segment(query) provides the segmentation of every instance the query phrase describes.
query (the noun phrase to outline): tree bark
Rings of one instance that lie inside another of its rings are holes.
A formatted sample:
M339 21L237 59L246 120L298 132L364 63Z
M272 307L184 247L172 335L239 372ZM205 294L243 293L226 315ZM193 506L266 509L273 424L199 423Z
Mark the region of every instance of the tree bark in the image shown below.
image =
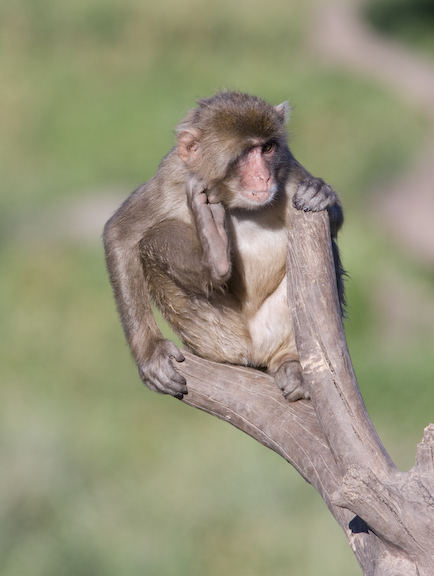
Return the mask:
M319 492L336 520L343 529L365 576L428 576L434 574L434 425L429 424L417 449L416 464L408 474L398 471L381 443L362 400L348 350L339 310L327 214L294 211L288 258L288 299L292 317L297 347L312 399L289 403L283 396L271 377L252 369L209 362L187 353L179 369L187 379L189 392L182 401L230 423L281 455Z

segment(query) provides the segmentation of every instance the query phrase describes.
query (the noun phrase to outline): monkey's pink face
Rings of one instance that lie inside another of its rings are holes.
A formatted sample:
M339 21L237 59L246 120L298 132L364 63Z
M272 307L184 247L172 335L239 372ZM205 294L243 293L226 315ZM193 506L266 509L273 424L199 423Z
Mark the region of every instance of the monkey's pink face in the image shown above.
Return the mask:
M262 206L270 202L273 198L277 190L277 186L274 171L273 157L275 153L275 146L272 142L255 146L249 149L247 153L241 157L238 163L238 174L240 185L239 191L246 202L247 206L251 209Z

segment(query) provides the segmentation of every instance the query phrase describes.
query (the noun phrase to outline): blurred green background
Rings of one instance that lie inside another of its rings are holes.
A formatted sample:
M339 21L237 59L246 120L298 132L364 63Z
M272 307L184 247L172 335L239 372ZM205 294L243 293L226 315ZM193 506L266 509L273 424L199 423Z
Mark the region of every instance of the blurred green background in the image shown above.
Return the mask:
M349 270L347 335L359 383L372 418L392 458L403 469L411 468L424 426L434 420L432 343L434 338L434 273L401 254L384 231L371 221L368 208L376 204L369 187L405 170L423 147L427 132L425 119L396 96L369 79L324 67L305 45L312 14L320 0L210 0L74 0L0 0L0 295L1 342L0 347L0 520L0 576L123 576L314 575L352 576L361 573L345 539L317 494L282 459L230 426L168 398L151 393L140 382L121 332L104 266L99 223L135 187L153 175L161 158L174 143L173 128L196 99L226 87L254 93L276 104L288 98L294 109L289 128L293 153L311 172L326 179L340 192L346 209L346 225L340 240L345 266Z
M416 49L434 56L434 0L372 0L366 3L364 13L372 25L383 33L401 41Z

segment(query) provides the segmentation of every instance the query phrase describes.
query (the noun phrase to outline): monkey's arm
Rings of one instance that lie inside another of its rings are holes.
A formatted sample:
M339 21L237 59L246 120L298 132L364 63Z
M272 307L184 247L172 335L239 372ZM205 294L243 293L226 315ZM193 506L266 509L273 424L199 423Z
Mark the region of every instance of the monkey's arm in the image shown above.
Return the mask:
M327 209L329 215L330 227L332 238L336 238L337 234L343 223L343 212L341 202L338 194L326 183L320 178L315 178L297 162L299 161L294 160L294 169L295 175L298 180L298 184L292 199L293 206L298 210L311 211L315 212Z
M209 203L204 188L195 177L191 175L186 184L187 203L192 217L191 223L175 219L167 219L157 223L145 234L140 243L141 255L153 297L159 303L159 293L162 292L162 303L165 299L164 285L168 278L180 288L191 293L208 296L211 291L224 285L231 274L230 250L228 238L224 226L225 212L221 203Z
M204 258L204 262L209 272L211 280L219 284L226 282L231 273L230 246L227 233L225 229L225 211L222 203L217 201L216 197L211 192L207 191L205 186L193 175L191 175L186 186L187 198L188 204L194 219L198 236L203 252Z
M154 319L140 255L140 240L143 233L143 223L135 214L139 214L143 219L143 209L137 206L137 194L135 198L130 198L107 223L104 230L104 242L107 266L123 328L133 356L137 364L141 378L152 390L180 397L187 392L185 379L177 372L172 363L172 358L179 362L185 360L179 349L171 342L164 339Z
M336 273L337 288L342 314L345 315L345 306L346 302L343 278L345 273L341 263L339 250L335 240L344 220L342 205L338 194L326 183L320 178L313 177L298 161L294 160L293 169L298 183L292 198L292 202L294 207L299 210L310 211L320 211L325 209L328 211L332 241L332 248Z

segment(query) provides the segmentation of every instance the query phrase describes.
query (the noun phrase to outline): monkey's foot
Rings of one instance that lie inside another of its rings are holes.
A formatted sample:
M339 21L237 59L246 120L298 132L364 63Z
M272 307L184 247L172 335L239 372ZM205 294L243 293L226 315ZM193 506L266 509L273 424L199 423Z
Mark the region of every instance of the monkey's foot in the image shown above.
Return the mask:
M288 361L278 368L274 374L273 374L277 384L283 392L283 396L288 400L292 402L301 399L306 399L310 398L304 382L303 375L300 363L297 361Z

